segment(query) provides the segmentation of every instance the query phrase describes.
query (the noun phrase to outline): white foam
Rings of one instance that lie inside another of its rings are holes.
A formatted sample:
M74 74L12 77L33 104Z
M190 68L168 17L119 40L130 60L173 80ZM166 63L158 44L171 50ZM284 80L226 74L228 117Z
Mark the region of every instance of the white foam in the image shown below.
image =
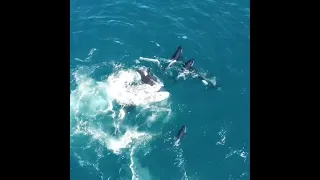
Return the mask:
M124 135L119 138L112 138L108 139L107 144L107 148L111 150L116 154L120 154L122 149L126 148L130 148L130 146L133 142L133 141L143 142L150 140L152 136L149 134L145 132L138 132L137 130L133 129L128 129L125 133Z
M168 68L172 66L172 65L178 61L174 60L171 60L168 66L167 65Z
M209 81L213 86L216 86L216 77L211 77L213 78L205 78L205 79L207 83L206 85L207 85Z
M160 67L161 67L161 64L164 63L181 63L180 61L176 61L171 59L158 57L155 56L155 58L139 57L140 58L135 61L137 64L141 63L140 61L150 62L155 63Z
M161 81L155 86L146 85L141 83L140 76L135 70L127 69L123 69L123 65L120 65L111 63L115 72L105 78L107 81L96 81L88 75L93 72L92 68L80 68L73 73L74 82L76 83L76 89L72 90L70 96L70 147L73 151L94 148L96 153L96 159L87 159L88 157L83 151L79 152L79 163L91 165L98 171L103 174L98 168L99 160L102 156L104 150L91 147L92 142L98 142L103 147L116 155L120 155L125 151L129 150L132 157L135 151L133 148L140 148L152 139L153 135L146 129L143 131L138 131L136 125L130 126L123 126L127 118L126 111L122 108L127 104L143 107L137 109L140 115L138 118L147 121L149 118L155 121L160 118L165 119L170 117L171 112L170 103L166 100L169 96L169 92L156 92L164 85ZM142 168L136 168L135 173L141 175L141 171L147 171ZM162 117L164 111L167 117ZM84 139L79 139L79 137L87 137ZM143 175L144 176L149 177L149 175ZM88 136L90 139L88 142Z
M248 154L249 153L244 151L244 147L241 147L243 148L237 150L230 148L229 147L230 151L225 157L226 158L228 158L234 155L234 154L238 155L245 160L244 161L245 163L247 159L246 159Z
M187 39L187 36L183 35L185 36L178 36L178 38Z
M154 41L149 41L154 43L159 47L160 47L160 43L159 45L158 43Z
M179 169L180 167L180 171L183 172L183 176L182 179L187 180L190 178L187 176L186 167L185 169L186 164L183 153L183 150L181 148L177 148L179 149L176 149L176 153L177 155L175 159L175 166L176 164Z
M151 176L150 171L146 168L142 168L139 163L137 158L135 158L135 151L136 153L138 147L136 145L132 147L130 151L130 163L129 167L131 171L132 175L132 180L147 179L152 179Z
M178 74L179 75L175 78L178 79L183 78L185 80L187 75L191 74L190 73L190 72L186 70L187 71L184 71Z
M143 57L139 57L139 60L152 62L157 63L159 65L160 65L160 61L157 59L147 58Z
M93 54L97 49L95 48L90 49L90 52L89 52L87 57L83 60L79 58L75 58L75 60L82 62L90 62L92 58Z
M108 77L106 90L109 97L111 99L122 105L136 105L136 106L149 104L151 103L160 101L169 98L169 92L158 92L164 84L160 83L157 83L153 86L146 84L142 84L140 75L136 71L132 70L122 70Z
M126 115L124 110L122 109L120 109L119 118L119 120L122 120L125 116Z
M208 85L208 82L204 80L201 81L206 85Z
M221 140L216 143L216 145L224 145L226 140L226 131L224 129L220 129L222 130L218 133L221 139Z

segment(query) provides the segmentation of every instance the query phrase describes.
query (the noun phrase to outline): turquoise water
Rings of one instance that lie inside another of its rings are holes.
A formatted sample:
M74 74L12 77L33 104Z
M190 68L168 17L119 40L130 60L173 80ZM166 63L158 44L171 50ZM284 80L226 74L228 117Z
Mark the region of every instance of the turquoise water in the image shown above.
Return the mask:
M178 0L148 1L70 0L70 7L70 78L71 82L70 103L70 178L76 180L99 179L143 179L167 180L184 179L209 179L250 179L250 125L250 102L250 56L250 0L228 0L214 1ZM167 70L162 69L180 44L183 48L183 62L193 57L195 61L194 67L211 78L215 78L221 88L209 88L202 82L191 75L175 80L180 68L180 63ZM171 93L169 97L159 102L152 102L146 96L157 97L160 95L138 82L134 69L141 66L150 67L163 85L162 90ZM174 146L174 137L182 125L187 125L187 133L178 148ZM128 101L138 104L136 108L130 109L121 108ZM136 82L138 86L130 86L129 81Z

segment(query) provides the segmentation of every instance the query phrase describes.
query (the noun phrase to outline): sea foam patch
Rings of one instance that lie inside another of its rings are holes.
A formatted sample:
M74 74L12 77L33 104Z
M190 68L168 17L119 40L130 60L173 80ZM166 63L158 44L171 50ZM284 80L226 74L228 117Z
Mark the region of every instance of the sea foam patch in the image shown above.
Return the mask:
M113 72L101 80L97 80L91 77L94 70L102 67L96 66L94 69L81 67L73 71L72 77L75 87L70 94L70 147L72 151L78 155L77 159L81 159L80 164L97 167L100 162L102 151L107 151L117 156L124 155L128 155L131 162L130 168L134 176L132 178L140 176L138 160L134 160L134 153L140 149L147 146L147 143L151 141L156 132L150 132L147 125L142 131L135 122L125 123L137 117L147 122L161 122L164 113L168 119L171 114L170 104L168 100L170 93L165 91L159 93L159 89L164 85L161 81L155 86L146 85L141 83L141 77L134 69L126 68L122 65L117 64L113 64ZM127 105L137 106L136 110L139 115L131 118L126 109ZM96 153L95 158L89 158L87 154L91 148L90 153ZM102 173L103 169L97 169ZM158 129L159 133L162 130ZM148 125L152 126L152 123Z

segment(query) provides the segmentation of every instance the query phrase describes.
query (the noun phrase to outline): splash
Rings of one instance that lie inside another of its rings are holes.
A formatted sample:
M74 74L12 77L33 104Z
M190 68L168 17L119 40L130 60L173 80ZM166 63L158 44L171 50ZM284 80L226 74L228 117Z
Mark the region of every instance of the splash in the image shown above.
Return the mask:
M169 92L164 91L158 92L163 86L163 83L157 83L156 85L152 86L148 84L142 84L140 75L136 71L132 70L122 70L108 77L106 87L107 94L108 94L110 99L117 101L121 105L127 106L130 105L135 105L137 106L150 104L154 102L158 102L167 99L169 96Z
M232 149L230 146L229 148L230 152L224 157L227 158L228 158L234 155L235 154L241 157L242 159L243 157L244 162L246 162L248 154L248 152L246 152L244 147L243 147L240 149Z
M134 70L129 68L127 69L122 65L109 63L113 66L113 72L102 80L98 81L89 76L97 69L102 67L98 66L94 68L79 68L72 73L73 82L75 83L75 89L70 92L70 149L79 161L80 165L85 165L92 166L102 174L109 171L97 168L104 153L106 151L120 158L129 155L125 152L130 152L130 159L138 149L147 146L155 134L159 133L160 129L155 128L155 133L151 133L148 128L141 130L137 123L137 119L149 122L149 126L152 126L154 122L164 123L160 119L169 119L171 114L170 102L168 98L170 92L158 92L163 85L161 81L155 86L146 85L141 83L140 75ZM138 115L135 117L127 116L128 111L127 109L128 105L137 107L135 110ZM140 173L141 168L136 168L132 178L134 179L135 175ZM137 163L132 162L132 167L137 167ZM106 177L110 177L109 173L101 176ZM167 118L162 118L164 114Z
M132 175L132 180L146 179L151 180L152 178L152 177L148 168L144 168L140 165L138 160L135 156L136 151L138 150L138 146L134 146L130 151L130 163L129 167L131 171Z
M187 76L191 74L191 72L187 70L184 71L181 72L181 74L180 72L176 78L176 79L180 79L183 78L181 79L186 80Z

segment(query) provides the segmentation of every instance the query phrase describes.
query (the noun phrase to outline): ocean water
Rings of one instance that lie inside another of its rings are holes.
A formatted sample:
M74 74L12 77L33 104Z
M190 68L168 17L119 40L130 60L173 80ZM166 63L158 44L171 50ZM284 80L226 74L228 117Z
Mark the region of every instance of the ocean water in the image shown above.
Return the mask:
M96 180L100 179L119 180L178 180L183 179L198 180L213 180L250 179L250 74L250 0L157 0L114 0L70 0L70 154L70 180ZM183 47L182 62L194 57L195 62L194 67L220 86L213 88L208 86L192 74L188 74L177 79L181 66L180 62L168 69L164 68L179 45ZM135 69L142 67L151 67L154 75L159 79L160 83L153 87L141 83L140 78ZM179 146L174 146L175 137L182 125L186 125L187 131ZM136 106L127 108L128 104ZM157 92L160 88L162 93Z

